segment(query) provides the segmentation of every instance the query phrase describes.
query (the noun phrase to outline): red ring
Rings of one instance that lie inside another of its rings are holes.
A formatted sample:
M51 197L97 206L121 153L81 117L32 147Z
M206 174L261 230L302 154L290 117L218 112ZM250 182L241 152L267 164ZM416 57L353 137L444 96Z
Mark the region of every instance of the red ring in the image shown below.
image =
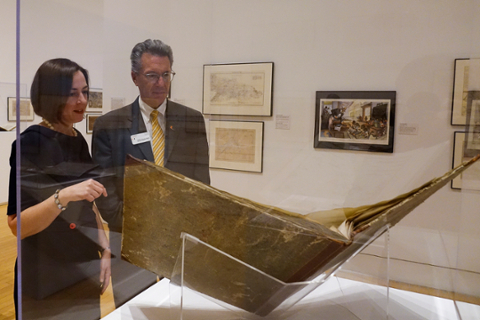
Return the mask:
M73 229L72 230L76 228L76 224L75 223L71 223L69 227L71 228L69 229Z

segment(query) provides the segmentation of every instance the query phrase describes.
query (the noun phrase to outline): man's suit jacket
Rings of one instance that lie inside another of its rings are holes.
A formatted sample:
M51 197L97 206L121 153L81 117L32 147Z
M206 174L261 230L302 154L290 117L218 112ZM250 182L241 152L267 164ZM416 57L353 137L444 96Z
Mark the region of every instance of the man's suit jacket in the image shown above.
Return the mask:
M92 140L92 155L94 162L98 163L102 168L115 171L115 178L106 182L108 197L100 197L96 202L104 218L109 224L110 229L116 231L121 230L122 222L123 194L123 180L125 160L128 154L140 159L144 159L154 162L154 158L150 141L133 145L131 138L135 134L146 132L146 127L140 112L138 97L132 104L110 112L100 117L95 121ZM164 167L206 184L210 184L208 145L206 136L204 120L201 113L185 106L167 100L166 114L165 151Z

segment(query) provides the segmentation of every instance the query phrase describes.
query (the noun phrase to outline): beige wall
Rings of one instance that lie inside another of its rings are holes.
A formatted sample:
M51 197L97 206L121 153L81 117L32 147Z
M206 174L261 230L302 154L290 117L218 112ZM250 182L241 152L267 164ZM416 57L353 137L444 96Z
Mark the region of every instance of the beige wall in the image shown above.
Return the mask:
M211 169L212 185L238 195L300 213L346 206L355 206L387 199L414 188L450 169L452 164L453 132L463 128L450 126L450 117L454 59L480 57L478 0L376 1L257 0L193 0L81 1L55 0L42 1L22 0L22 81L28 85L39 63L55 56L66 56L81 63L90 71L93 87L103 88L105 107L109 109L111 97L122 98L129 103L138 95L129 75L129 52L134 44L147 38L160 38L174 48L176 76L172 87L172 98L201 111L202 105L202 73L204 64L261 61L275 62L273 117L229 117L224 119L265 121L264 148L264 172L259 174ZM458 267L472 272L475 281L466 283L468 293L480 296L479 263L467 258L467 252L479 254L478 235L467 241L462 232L475 221L478 205L463 193L445 187L392 229L389 241L391 257L409 265L391 269L391 279L420 282L413 275L422 271L415 266L433 265L444 271ZM317 149L313 148L315 92L322 90L395 90L397 94L396 124L405 123L419 126L418 136L395 134L394 154L386 154ZM373 258L363 255L361 263L351 267L355 272L380 274ZM450 290L453 283L442 275L420 284ZM291 119L290 130L275 129L275 115L288 115ZM386 256L382 238L366 249L367 254ZM6 59L12 59L11 46ZM13 14L2 11L1 16ZM0 78L0 82L13 80ZM479 198L475 191L472 198Z

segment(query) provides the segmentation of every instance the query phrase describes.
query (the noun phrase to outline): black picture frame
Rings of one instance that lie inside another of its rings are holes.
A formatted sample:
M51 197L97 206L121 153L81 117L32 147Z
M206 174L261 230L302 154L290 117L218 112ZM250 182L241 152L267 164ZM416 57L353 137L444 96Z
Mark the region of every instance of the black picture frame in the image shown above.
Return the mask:
M452 126L462 126L466 125L467 107L468 85L468 78L470 63L470 59L466 58L459 58L454 60L454 74L452 96L451 123Z
M466 125L465 148L464 152L466 157L473 157L480 154L480 91L468 91L467 98L467 110Z
M467 173L465 171L456 177L451 181L451 189L458 190L471 190L480 191L480 167L476 164L470 168ZM452 169L463 163L472 159L467 152L466 154L467 146L467 132L463 131L455 131L454 134L453 152L452 159Z
M202 113L208 115L256 116L272 116L273 86L273 80L274 62L246 62L244 63L216 64L203 65L203 100Z
M360 151L393 153L394 141L396 91L316 91L316 100L314 142L314 148L350 150Z

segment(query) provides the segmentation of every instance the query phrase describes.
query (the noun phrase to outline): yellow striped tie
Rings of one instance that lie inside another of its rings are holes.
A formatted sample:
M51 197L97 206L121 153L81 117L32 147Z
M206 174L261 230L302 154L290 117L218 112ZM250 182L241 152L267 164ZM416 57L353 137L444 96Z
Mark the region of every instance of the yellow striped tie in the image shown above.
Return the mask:
M163 166L164 164L164 153L165 137L163 131L160 126L158 120L158 110L153 110L150 116L152 125L152 146L155 162L156 165Z

